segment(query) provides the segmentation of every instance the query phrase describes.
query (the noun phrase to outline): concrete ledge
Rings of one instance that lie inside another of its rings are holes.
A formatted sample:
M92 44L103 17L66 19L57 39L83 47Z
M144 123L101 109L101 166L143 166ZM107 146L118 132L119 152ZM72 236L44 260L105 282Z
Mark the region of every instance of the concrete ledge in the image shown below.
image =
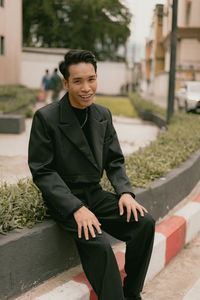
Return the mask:
M46 221L37 225L32 229L25 229L18 231L14 231L5 236L0 235L0 300L10 299L24 292L55 275L79 263L79 259L75 245L72 239L68 236L52 221ZM200 178L200 149L187 161L183 165L167 174L166 177L155 181L150 190L142 189L135 189L137 200L146 207L156 220L166 215L168 211L189 194ZM199 212L196 214L194 210L195 220L199 219ZM189 238L186 236L187 241L192 236L191 229L189 232ZM188 227L193 226L192 220L190 220ZM199 205L199 200L192 205ZM161 247L158 244L158 249Z
M142 109L137 105L136 104L132 98L131 96L130 98L129 98L132 104L137 111L139 115L140 118L144 120L152 122L158 126L160 128L167 128L167 123L166 119L162 116L161 115L149 110L144 110Z
M73 239L65 233L59 229L53 220L47 221L37 225L31 229L16 230L5 236L0 235L0 300L8 299L12 299L12 297L19 295L25 291L47 279L80 263L77 251Z
M0 133L11 134L18 134L24 131L25 129L25 117L24 115L10 114L1 114L0 117Z

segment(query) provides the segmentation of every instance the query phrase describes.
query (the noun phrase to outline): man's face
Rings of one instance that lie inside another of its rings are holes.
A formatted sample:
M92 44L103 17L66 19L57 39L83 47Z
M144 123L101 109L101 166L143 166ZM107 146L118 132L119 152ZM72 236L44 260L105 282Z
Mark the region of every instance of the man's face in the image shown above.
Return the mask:
M91 63L77 63L79 64L70 65L69 68L69 72L70 76L69 76L68 80L63 79L64 86L68 91L69 95L69 99L72 106L81 109L83 109L91 105L93 101L97 87L97 76L95 72L94 67Z

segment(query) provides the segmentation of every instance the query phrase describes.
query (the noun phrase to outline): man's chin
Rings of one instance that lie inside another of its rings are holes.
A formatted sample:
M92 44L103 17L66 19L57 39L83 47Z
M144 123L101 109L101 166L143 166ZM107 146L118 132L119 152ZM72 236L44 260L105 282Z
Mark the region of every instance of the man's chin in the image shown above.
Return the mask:
M90 105L94 102L92 101L88 101L87 103L83 103L82 106L84 108L88 108L86 107L92 106Z
M90 106L93 102L93 98L89 100L82 100L81 103L82 107L84 107L85 108Z

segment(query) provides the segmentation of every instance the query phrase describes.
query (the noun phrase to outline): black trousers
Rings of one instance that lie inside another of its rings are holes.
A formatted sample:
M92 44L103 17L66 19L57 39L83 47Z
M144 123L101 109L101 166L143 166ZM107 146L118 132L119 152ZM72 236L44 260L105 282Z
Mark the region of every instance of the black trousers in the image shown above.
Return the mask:
M108 233L114 237L126 243L125 264L125 271L127 275L124 279L123 288L118 267L110 242L103 231L102 235L96 232L96 238L91 237L86 241L82 232L82 239L78 238L77 229L77 225L73 216L66 221L57 220L57 222L64 230L68 232L74 237L78 250L84 271L88 279L97 295L99 300L124 300L124 296L129 297L134 296L142 291L143 286L151 255L154 237L155 223L152 217L146 212L143 218L138 213L138 223L132 218L128 224L126 220L126 213L122 216L119 215L119 210L118 203L119 197L112 193L102 190L101 185L95 185L79 190L74 190L73 193L82 200L85 204L96 216L100 222L102 230Z

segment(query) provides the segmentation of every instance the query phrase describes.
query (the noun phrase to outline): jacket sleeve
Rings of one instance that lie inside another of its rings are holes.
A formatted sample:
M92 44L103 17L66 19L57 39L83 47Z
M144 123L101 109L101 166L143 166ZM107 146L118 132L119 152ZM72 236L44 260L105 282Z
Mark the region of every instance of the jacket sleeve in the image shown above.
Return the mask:
M135 196L128 177L126 174L125 165L125 161L124 156L121 149L117 135L112 122L112 116L109 110L109 116L108 127L105 141L104 141L106 149L107 149L106 153L107 153L105 165L105 168L107 176L113 187L115 191L118 195L122 195L124 193L130 193L134 198Z
M78 209L83 205L81 201L76 197L72 194L69 188L56 171L53 166L54 154L53 144L55 142L51 136L50 138L50 131L48 128L48 123L43 116L38 110L35 114L33 119L29 143L28 163L32 174L34 183L36 184L41 191L43 196L46 201L50 203L51 207L57 211L62 217L67 218L67 216L71 214Z

